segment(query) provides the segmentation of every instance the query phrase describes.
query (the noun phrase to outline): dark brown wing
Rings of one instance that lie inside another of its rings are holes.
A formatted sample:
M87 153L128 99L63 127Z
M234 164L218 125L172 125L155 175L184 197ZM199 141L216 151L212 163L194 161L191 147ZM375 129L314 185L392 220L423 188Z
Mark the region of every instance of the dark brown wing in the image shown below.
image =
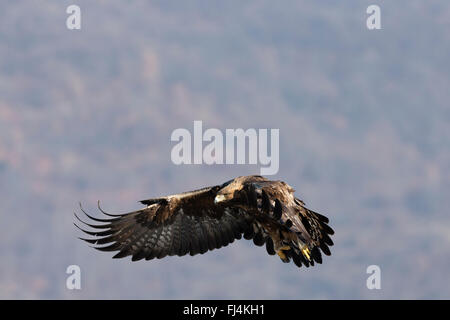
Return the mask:
M231 243L236 239L240 239L242 235L249 227L245 214L241 209L231 208L218 208L213 202L217 188L213 187L169 197L156 199L144 200L149 207L133 212L117 215L111 215L100 209L102 213L112 218L106 219L98 219L88 215L82 208L82 210L90 219L104 224L92 224L80 221L96 231L81 230L94 238L84 240L95 245L105 245L94 247L102 251L119 251L113 258L119 258L131 255L133 260L160 258L175 255L182 256L188 254L193 255L202 254L209 250L218 249Z
M322 262L322 256L321 251L326 255L332 255L329 246L333 245L330 235L334 235L334 231L328 224L330 219L305 207L303 202L295 197L294 201L297 205L296 210L289 210L288 213L294 223L290 230L296 231L301 239L305 242L309 249L309 257L302 252L295 250L291 250L288 256L292 257L295 264L300 267L303 263L307 267L314 266L314 262L321 264ZM293 215L297 215L300 219L296 219ZM298 222L300 220L300 229Z
M330 236L334 234L334 230L328 225L329 219L324 216L305 207L303 203L299 204L301 208L301 212L300 216L302 223L309 235L313 246L318 247L322 250L325 255L331 255L329 247L334 244Z

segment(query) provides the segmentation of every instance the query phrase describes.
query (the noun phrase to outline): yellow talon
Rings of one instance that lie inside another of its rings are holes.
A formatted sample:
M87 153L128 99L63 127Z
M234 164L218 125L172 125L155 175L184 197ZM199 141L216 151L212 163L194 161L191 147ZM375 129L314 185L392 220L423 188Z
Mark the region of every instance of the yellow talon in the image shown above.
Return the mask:
M311 260L310 256L310 252L309 248L305 246L305 247L301 249L302 252L304 256L306 256L308 260Z

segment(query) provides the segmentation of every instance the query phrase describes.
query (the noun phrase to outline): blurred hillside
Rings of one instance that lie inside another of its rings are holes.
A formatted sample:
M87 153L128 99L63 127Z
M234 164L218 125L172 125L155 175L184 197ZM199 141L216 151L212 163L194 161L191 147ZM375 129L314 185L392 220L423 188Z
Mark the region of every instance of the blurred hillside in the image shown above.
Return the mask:
M93 298L136 299L243 298L289 299L352 298L366 299L417 298L449 298L448 267L450 260L450 106L450 4L446 1L378 1L382 10L382 30L366 30L366 8L372 1L240 1L86 1L22 1L2 1L0 12L0 298L51 298L64 299ZM301 270L285 264L244 240L201 256L132 263L128 260L112 260L110 254L99 253L78 240L72 214L80 200L90 212L95 212L98 198L108 212L124 212L139 208L137 200L221 183L235 176L258 173L259 166L174 166L170 160L170 132L180 127L192 130L193 120L203 120L204 128L280 128L280 172L272 178L288 181L311 208L328 216L336 233L331 257L326 258L322 266ZM65 27L66 7L76 2L82 8L82 30L72 32ZM78 264L82 271L82 290L74 292L65 288L67 265ZM366 289L366 268L375 263L382 269L382 290Z

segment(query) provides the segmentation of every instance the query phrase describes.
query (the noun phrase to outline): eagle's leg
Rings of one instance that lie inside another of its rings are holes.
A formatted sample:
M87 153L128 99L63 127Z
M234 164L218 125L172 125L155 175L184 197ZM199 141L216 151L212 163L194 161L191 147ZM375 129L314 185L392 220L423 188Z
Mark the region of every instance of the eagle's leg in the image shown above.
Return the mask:
M286 255L285 251L287 251L291 250L291 247L287 244L283 240L285 237L280 229L278 229L271 235L273 242L274 246L274 250L283 262L289 262L290 260L288 256Z
M283 262L289 262L289 260L284 252L284 251L288 251L292 248L289 246L285 246L278 248L278 250L276 252L277 254Z

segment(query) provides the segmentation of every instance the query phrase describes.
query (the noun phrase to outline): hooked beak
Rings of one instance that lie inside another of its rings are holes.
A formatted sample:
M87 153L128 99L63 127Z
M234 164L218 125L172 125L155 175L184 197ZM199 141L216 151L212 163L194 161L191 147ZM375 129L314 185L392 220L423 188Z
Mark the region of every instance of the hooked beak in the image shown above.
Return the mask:
M215 205L216 204L222 202L226 200L225 196L220 194L221 195L217 195L214 200Z

